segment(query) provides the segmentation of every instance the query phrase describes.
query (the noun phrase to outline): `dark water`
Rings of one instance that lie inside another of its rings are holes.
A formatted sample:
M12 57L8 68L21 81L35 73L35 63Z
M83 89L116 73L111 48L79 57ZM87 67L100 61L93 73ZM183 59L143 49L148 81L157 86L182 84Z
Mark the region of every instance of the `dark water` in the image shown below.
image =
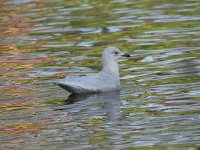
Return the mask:
M200 47L200 0L153 0L149 1L143 0L104 0L100 1L84 0L1 0L0 7L0 60L1 68L0 131L0 149L124 149L168 149L195 150L200 148ZM116 46L132 55L130 59L120 59L121 81L122 87L120 93L111 93L95 95L71 96L65 91L49 83L70 74L96 72L101 69L101 51L109 45Z

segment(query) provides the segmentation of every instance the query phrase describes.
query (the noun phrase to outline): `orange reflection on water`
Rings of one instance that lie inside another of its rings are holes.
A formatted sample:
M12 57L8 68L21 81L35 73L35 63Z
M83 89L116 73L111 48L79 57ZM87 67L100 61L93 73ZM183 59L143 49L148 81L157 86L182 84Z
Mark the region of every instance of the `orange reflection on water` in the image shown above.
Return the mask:
M0 105L1 111L7 110L11 110L10 109L12 110L13 109L8 107L10 106L14 106L14 107L18 105L22 105L22 104L27 102L31 99L27 98L23 98L19 100L12 102L14 101L9 102L11 101L7 102L1 102L0 100Z
M34 25L27 22L28 18L24 16L20 16L17 14L20 14L24 12L31 7L29 5L25 5L18 7L11 7L8 5L2 5L4 4L0 5L0 8L2 12L1 17L1 22L5 25L1 29L2 32L0 32L1 37L3 37L5 38L9 36L20 35L18 34L23 35L25 34L24 29L30 28L34 27Z
M4 59L0 59L1 68L5 68L8 69L6 68L12 69L16 69L14 70L18 69L27 68L25 69L30 68L34 68L34 64L40 63L51 62L53 60L51 56L48 56L44 57L35 58L23 59L13 59L11 58L7 59L9 58Z

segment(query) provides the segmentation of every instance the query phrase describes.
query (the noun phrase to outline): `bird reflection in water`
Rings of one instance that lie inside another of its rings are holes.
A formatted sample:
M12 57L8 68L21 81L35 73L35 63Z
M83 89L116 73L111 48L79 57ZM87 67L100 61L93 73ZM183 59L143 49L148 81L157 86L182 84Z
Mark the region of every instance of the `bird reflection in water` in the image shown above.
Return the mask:
M68 105L72 105L78 103L80 104L78 105L83 105L87 107L90 107L96 105L96 106L100 104L102 105L103 103L103 108L105 111L107 119L108 122L117 123L121 117L121 108L120 110L121 105L120 96L120 92L110 92L108 93L90 94L86 94L76 95L78 94L72 95L74 94L69 95L69 97L65 100L65 104Z

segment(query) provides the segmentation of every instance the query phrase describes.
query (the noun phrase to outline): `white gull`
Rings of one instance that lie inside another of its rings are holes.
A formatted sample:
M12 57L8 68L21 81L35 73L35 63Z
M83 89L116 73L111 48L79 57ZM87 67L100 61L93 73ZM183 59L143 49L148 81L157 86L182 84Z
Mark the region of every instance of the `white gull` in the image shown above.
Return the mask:
M75 75L69 76L54 83L64 89L71 93L76 94L98 93L121 90L120 89L120 85L119 72L118 64L117 60L122 56L126 57L130 57L129 53L124 53L120 51L117 47L112 46L108 46L110 47L105 48L102 55L102 62L103 66L102 70L98 73L92 73L80 75Z

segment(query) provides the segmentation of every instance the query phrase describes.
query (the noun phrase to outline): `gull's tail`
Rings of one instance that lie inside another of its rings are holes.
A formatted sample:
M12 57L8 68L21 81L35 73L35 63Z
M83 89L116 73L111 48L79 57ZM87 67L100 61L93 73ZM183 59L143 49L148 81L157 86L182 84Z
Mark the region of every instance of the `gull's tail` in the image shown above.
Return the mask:
M70 85L65 84L57 82L54 82L52 83L66 90L71 93L74 93L75 89L76 88Z
M93 91L91 91L82 87L75 85L68 84L66 83L54 82L52 83L66 90L71 93L75 94L86 93L93 93Z

